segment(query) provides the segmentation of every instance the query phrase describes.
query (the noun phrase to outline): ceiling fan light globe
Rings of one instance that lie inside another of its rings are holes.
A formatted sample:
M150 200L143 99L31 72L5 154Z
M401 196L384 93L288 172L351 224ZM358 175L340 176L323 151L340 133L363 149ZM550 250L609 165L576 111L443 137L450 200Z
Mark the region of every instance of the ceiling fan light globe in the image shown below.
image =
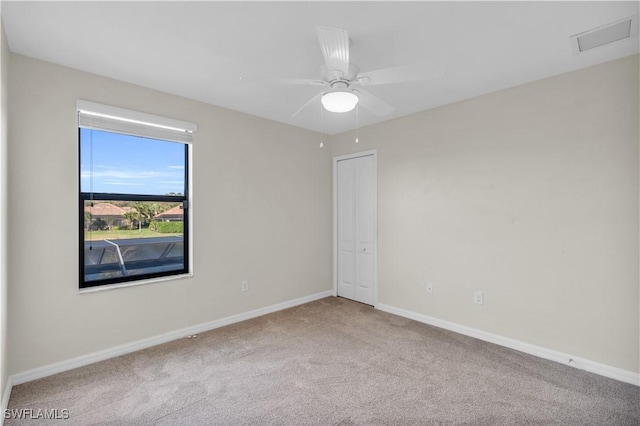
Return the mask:
M354 93L346 91L335 91L324 94L321 99L321 103L326 110L331 112L340 113L348 112L354 109L359 100L357 96Z

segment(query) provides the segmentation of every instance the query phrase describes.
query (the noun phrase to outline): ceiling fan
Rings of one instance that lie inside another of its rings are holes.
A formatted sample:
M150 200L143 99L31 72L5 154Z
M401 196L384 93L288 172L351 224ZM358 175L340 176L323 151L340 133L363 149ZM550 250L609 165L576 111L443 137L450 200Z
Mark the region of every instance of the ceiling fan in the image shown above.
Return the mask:
M349 46L349 37L347 29L319 26L316 29L320 46L325 62L320 68L321 79L317 80L301 79L293 79L281 80L285 83L323 86L328 88L313 97L298 109L293 115L294 117L303 110L320 99L322 105L327 111L341 113L353 110L358 104L378 116L385 116L393 112L394 107L366 90L362 86L369 86L400 83L429 79L441 76L442 72L441 67L432 67L424 65L389 68L366 72L362 72L357 65L350 63Z

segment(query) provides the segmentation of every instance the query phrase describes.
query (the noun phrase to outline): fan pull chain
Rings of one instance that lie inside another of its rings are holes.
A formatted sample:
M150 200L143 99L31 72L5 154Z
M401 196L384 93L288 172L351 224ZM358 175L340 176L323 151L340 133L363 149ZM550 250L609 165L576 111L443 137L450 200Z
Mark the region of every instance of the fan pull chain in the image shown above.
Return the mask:
M356 105L356 134L355 143L357 144L359 141L359 136L358 138L359 130L359 105Z
M324 147L323 138L324 140L324 128L323 123L324 119L323 108L322 104L320 102L320 107L321 125L321 140L319 146L321 149Z

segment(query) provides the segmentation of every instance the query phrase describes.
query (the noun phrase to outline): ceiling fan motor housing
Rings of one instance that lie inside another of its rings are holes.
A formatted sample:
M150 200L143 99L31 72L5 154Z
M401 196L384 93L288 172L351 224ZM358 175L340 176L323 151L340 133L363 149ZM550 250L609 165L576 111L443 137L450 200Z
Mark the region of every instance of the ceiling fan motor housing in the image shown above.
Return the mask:
M324 63L320 68L320 73L324 81L331 83L338 81L343 81L350 82L355 80L360 71L359 67L353 64L349 64L349 70L346 76L341 71L337 70L330 70Z
M349 87L349 81L343 80L335 80L330 83L333 92L334 91L344 91L348 89Z

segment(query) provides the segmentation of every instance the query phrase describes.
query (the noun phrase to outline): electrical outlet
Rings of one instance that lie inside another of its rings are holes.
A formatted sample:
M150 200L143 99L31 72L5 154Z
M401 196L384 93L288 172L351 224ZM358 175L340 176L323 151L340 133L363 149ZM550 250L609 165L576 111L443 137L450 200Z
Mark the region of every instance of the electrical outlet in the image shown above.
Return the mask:
M249 282L247 280L243 280L241 283L241 291L245 292L249 290Z
M474 295L473 300L475 304L483 305L483 292L474 292Z
M433 294L433 287L432 283L428 282L427 281L426 288L426 292L429 294Z

